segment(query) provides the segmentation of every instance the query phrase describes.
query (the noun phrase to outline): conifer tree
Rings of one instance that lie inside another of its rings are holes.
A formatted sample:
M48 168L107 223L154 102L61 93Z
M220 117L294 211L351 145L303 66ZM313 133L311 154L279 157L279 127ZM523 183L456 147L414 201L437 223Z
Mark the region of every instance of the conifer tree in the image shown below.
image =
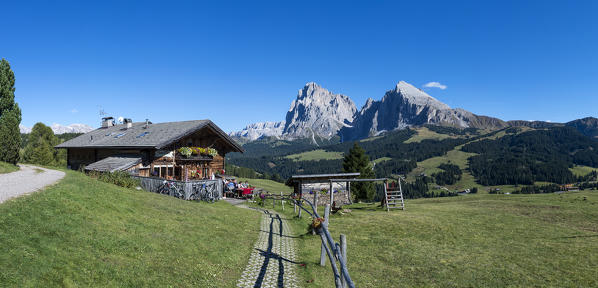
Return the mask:
M0 62L0 161L16 164L19 159L19 152L21 145L21 139L19 127L21 120L21 111L18 105L14 100L14 96L15 88L14 89L15 79L14 74L10 67L10 63L3 58Z
M25 162L43 165L56 165L59 161L58 152L53 147L59 143L58 139L54 134L51 128L41 123L36 123L33 128L29 136L28 142L24 150L23 157Z
M348 173L353 172L359 172L360 174L359 178L373 178L374 174L369 158L365 153L365 150L359 146L355 141L354 145L345 156L343 160L343 171ZM363 200L371 201L374 199L375 191L373 183L369 182L357 182L351 186L352 193L356 201Z

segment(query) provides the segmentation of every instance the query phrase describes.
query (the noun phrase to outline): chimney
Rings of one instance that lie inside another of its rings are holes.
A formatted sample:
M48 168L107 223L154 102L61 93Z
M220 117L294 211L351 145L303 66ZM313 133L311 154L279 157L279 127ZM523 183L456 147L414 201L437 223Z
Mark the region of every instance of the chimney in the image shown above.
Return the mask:
M102 118L102 128L107 128L113 126L114 126L114 118L112 117L106 117Z
M144 129L147 129L149 126L149 122L150 124L149 119L146 118L145 121Z
M124 124L125 124L127 129L128 129L132 127L132 119L130 118L125 118L124 120Z

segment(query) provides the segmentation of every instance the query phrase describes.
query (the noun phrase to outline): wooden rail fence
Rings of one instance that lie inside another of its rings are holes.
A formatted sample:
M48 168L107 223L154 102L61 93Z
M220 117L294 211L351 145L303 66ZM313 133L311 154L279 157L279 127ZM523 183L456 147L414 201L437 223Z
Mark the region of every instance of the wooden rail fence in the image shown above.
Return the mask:
M345 234L340 234L340 243L336 243L333 239L328 229L329 222L328 221L330 213L330 206L328 203L325 207L324 218L320 217L313 203L306 199L300 200L285 196L281 192L280 196L273 194L264 195L264 199L271 199L273 203L273 208L275 208L276 202L279 200L284 210L284 205L285 201L291 201L294 205L294 212L298 213L298 217L301 217L301 211L308 213L314 220L314 231L321 237L321 246L320 265L325 267L326 261L326 256L329 259L335 280L335 286L338 288L354 288L355 285L349 274L347 266L347 242ZM306 208L303 202L307 203L310 207Z

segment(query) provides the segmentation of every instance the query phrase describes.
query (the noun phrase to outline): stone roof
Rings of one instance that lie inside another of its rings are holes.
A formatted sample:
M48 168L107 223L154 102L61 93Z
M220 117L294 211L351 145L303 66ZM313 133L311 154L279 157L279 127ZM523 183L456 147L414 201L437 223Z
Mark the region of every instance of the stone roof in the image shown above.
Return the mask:
M88 165L84 169L90 171L109 172L120 171L125 170L134 166L141 163L142 159L140 157L130 156L114 156L112 157L108 157L101 160Z
M203 128L210 128L217 134L228 142L233 147L233 151L238 152L243 152L243 149L231 138L210 120L193 120L191 121L169 122L150 124L146 127L146 122L140 122L132 123L132 127L127 129L125 124L117 125L110 127L97 129L55 146L55 148L149 148L160 149L170 144Z

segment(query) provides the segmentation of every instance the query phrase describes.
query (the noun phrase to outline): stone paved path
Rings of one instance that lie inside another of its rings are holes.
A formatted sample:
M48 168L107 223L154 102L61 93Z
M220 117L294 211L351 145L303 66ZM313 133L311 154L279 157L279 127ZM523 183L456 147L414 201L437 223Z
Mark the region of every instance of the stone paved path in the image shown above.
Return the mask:
M294 239L290 233L291 231L286 221L277 214L266 210L261 210L263 214L261 220L261 227L259 237L255 244L254 249L250 257L249 262L237 284L237 287L298 287L298 281L295 272L296 260L296 253Z

